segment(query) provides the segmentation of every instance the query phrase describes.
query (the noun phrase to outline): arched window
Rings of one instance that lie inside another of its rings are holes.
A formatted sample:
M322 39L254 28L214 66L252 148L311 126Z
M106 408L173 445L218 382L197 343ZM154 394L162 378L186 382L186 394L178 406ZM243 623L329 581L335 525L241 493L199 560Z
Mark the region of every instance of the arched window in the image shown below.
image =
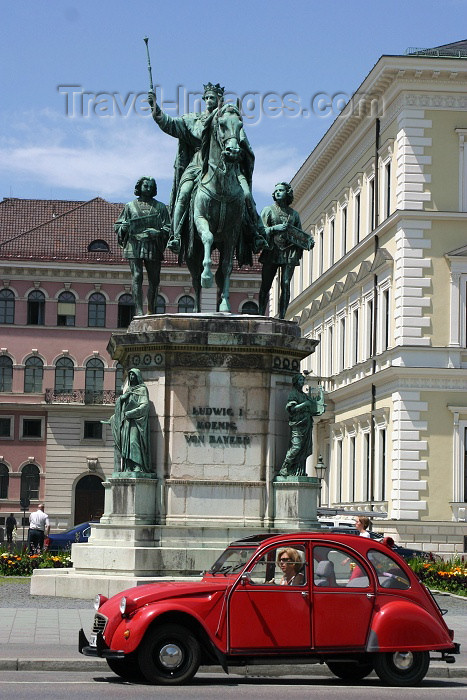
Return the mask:
M106 313L106 301L103 294L96 292L89 297L88 310L88 327L105 327Z
M0 463L0 499L8 499L9 475L9 471L7 465L3 463Z
M38 290L34 290L28 294L27 309L27 323L30 325L45 325L45 297L44 293Z
M129 294L124 294L119 297L118 303L118 315L117 326L120 328L127 328L129 325L134 315L135 311L135 307L132 296Z
M0 290L0 324L14 324L15 302L15 295L11 290L5 289Z
M248 314L257 315L259 311L259 308L256 302L252 301L247 301L242 305L241 312L243 314Z
M155 313L158 314L164 314L166 311L166 304L165 299L161 295L157 295Z
M58 296L57 313L57 326L75 326L76 304L75 295L69 291L64 291Z
M28 464L21 470L20 499L27 498L31 500L36 500L39 498L40 470L35 464Z
M13 363L10 357L4 356L0 356L0 392L10 392L12 389L13 367Z
M194 299L188 295L184 295L179 299L178 304L178 313L188 313L193 312L194 308Z
M91 252L109 252L109 246L107 242L101 239L99 239L92 241L88 246L88 251Z
M86 363L85 378L85 403L101 403L103 396L104 374L104 364L99 358L93 358Z
M122 394L123 382L123 366L119 363L117 363L115 370L115 392L117 396L118 396Z
M73 361L69 358L63 357L57 360L55 367L55 383L54 392L61 394L71 393L73 391L74 371Z
M38 393L42 392L43 370L43 361L38 357L34 356L28 358L25 363L24 378L24 393Z

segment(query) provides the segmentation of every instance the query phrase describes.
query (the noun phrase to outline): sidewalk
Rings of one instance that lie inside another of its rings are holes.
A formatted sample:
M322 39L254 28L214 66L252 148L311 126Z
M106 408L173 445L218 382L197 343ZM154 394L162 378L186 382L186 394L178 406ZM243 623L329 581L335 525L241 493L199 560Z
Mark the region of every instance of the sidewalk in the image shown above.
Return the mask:
M89 637L95 612L91 602L88 609L37 607L9 608L0 606L0 670L19 671L93 671L110 672L105 660L84 657L78 653L78 632L81 626ZM457 656L455 665L436 661L430 663L429 677L450 678L467 678L467 600L458 602L443 596L437 600L442 607L454 606L445 617L447 624L455 629L455 641L461 643L461 654ZM255 667L233 670L234 674L262 676L301 675L331 675L325 665L315 665ZM211 673L221 670L213 667L205 670Z

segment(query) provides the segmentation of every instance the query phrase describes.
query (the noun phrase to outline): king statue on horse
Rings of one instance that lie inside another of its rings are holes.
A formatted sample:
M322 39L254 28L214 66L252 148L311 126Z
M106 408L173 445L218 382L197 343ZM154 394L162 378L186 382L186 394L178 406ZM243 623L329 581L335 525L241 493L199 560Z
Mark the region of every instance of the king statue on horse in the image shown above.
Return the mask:
M203 98L207 109L201 113L191 113L176 117L169 116L160 109L153 91L149 92L148 99L154 120L164 132L178 139L178 150L174 166L175 172L169 207L172 219L172 234L166 247L179 255L179 263L186 261L192 275L196 297L195 310L199 312L200 288L212 286L211 261L211 249L219 248L220 258L216 280L219 291L219 310L230 311L228 299L230 279L234 255L239 266L252 263L252 254L266 245L264 226L257 212L251 189L254 164L254 155L245 133L239 108L232 104L224 102L224 88L217 84L208 83L204 88Z

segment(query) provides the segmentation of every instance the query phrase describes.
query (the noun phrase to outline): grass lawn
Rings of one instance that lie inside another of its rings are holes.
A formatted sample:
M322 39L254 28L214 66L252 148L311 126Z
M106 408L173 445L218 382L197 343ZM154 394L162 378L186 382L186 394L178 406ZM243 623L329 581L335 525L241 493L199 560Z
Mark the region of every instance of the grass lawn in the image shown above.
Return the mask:
M29 584L31 580L31 577L9 577L11 576L6 577L0 576L0 587L1 585L10 584L19 584L17 583L25 584Z

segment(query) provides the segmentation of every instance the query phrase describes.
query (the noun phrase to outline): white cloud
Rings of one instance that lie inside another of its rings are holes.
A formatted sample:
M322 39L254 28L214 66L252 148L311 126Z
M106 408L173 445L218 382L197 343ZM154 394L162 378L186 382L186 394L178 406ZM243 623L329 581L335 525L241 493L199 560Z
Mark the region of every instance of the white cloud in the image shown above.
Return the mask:
M108 199L126 197L132 190L136 179L144 174L153 175L158 179L172 180L176 141L162 134L152 120L113 118L95 119L85 125L63 117L57 119L56 114L42 113L32 125L29 118L9 130L9 138L0 140L0 172L11 177L26 178L54 188L94 192Z
M297 171L303 160L303 156L295 148L275 145L276 146L260 146L255 148L255 168L253 178L253 182L254 190L265 195L270 195L276 183L282 181L289 181Z

